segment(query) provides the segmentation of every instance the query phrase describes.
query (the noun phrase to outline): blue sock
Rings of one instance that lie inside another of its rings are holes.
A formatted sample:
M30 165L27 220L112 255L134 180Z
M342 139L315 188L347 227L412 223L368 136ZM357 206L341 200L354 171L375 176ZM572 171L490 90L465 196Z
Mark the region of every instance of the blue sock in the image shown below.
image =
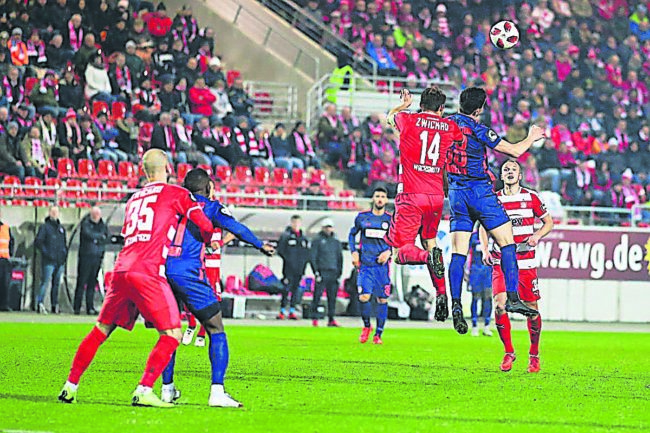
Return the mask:
M370 319L371 310L371 306L370 302L361 302L361 316L363 321L364 327L368 328L371 326Z
M449 266L449 276L450 288L452 300L456 300L460 301L462 290L462 286L466 256L458 253L453 253Z
M383 332L387 316L388 307L387 303L378 303L376 310L376 319L377 325L375 335L381 337Z
M477 326L478 318L478 305L479 297L477 296L473 296L472 299L471 306L471 310L472 326L475 327Z
M209 356L211 364L212 376L212 384L223 384L225 375L229 361L229 352L226 334L222 332L223 333L211 334L210 335Z
M487 326L490 324L492 307L492 298L488 296L488 297L484 298L483 303L483 316L485 319L485 326Z
M507 292L516 293L518 290L519 273L516 255L516 247L514 243L501 248L501 265L504 275Z
M296 311L295 307L291 307L290 310L290 314L294 314Z
M164 370L162 374L162 383L165 384L169 384L173 383L175 364L176 351L175 350L168 364Z

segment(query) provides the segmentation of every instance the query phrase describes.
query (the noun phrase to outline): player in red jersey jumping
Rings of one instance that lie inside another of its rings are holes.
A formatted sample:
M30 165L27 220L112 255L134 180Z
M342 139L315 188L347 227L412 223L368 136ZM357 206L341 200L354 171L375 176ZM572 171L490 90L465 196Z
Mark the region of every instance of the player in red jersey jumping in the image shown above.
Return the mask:
M536 192L521 186L521 167L516 160L508 160L501 166L501 178L505 187L496 194L512 222L514 239L517 246L516 253L519 270L519 283L518 290L521 300L529 307L539 311L538 305L539 295L535 253L535 248L540 240L552 230L554 225L553 220ZM482 226L480 232L484 263L493 266L493 293L495 301L495 322L506 352L501 365L501 371L510 371L516 358L511 338L511 324L505 308L507 299L504 274L499 262L501 257L498 245L494 241L490 249L488 245L488 234ZM538 314L527 318L531 344L529 354L528 372L538 372L540 368L538 348L542 325L541 316ZM537 231L533 228L537 217L544 223Z
M178 186L167 185L168 163L166 154L158 149L151 149L143 155L143 167L149 183L130 198L126 205L125 219L121 234L124 239L124 247L119 254L114 268L112 285L108 290L96 325L81 343L75 355L69 376L58 398L61 402L75 403L79 380L94 358L99 347L118 326L132 330L139 313L158 330L160 337L148 358L144 373L132 397L132 405L139 406L173 407L173 404L162 402L152 390L153 385L169 362L181 339L181 326L178 306L166 278L165 265L169 245L175 234L180 217L185 215L200 228L204 239L210 240L214 227L188 190Z
M433 284L437 292L435 318L439 321L445 321L449 316L442 252L436 245L436 239L438 228L442 215L444 200L444 169L446 165L448 152L454 143L463 141L463 135L454 121L442 117L447 96L437 87L432 86L424 90L420 98L420 112L414 113L404 111L412 104L412 96L408 90L403 89L400 95L402 103L391 110L388 117L388 123L400 131L400 163L398 193L395 200L395 211L386 239L387 243L396 251L396 264L426 264ZM415 245L418 233L425 250Z

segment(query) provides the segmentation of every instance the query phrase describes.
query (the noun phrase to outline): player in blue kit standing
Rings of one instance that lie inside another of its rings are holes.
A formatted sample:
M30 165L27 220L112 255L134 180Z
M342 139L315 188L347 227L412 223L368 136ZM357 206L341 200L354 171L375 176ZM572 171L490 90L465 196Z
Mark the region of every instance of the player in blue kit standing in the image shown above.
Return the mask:
M179 224L170 246L166 266L166 275L175 295L183 301L190 311L206 329L210 337L209 352L212 374L212 385L209 400L209 406L218 407L239 407L243 406L224 391L224 379L229 359L229 350L223 323L220 303L206 276L204 257L207 245L203 242L198 228L184 217ZM228 209L218 201L208 198L214 196L215 185L206 171L198 168L188 172L184 181L184 187L189 190L203 207L203 211L215 226L232 233L239 239L252 245L268 256L274 255L274 247L261 241L249 229L234 218ZM173 380L175 357L175 352L162 375L163 382L161 399L166 402L172 402L180 398L180 392L175 387Z
M479 336L478 319L479 319L478 306L479 300L481 303L481 312L480 317L484 322L483 336L493 336L490 327L490 322L492 306L492 267L483 263L483 254L481 248L478 231L472 233L470 243L469 258L469 262L466 275L468 285L468 289L472 294L471 312L472 326L472 330L471 335L475 337Z
M374 295L377 301L376 326L373 344L382 344L382 335L387 317L388 299L391 293L391 284L389 272L391 249L384 239L390 225L391 217L385 210L387 199L387 190L381 186L374 189L372 200L372 210L358 213L349 235L349 247L352 254L352 261L354 266L359 268L357 283L363 323L363 329L359 341L363 343L367 342L372 331L370 320L371 308L370 299ZM360 233L360 241L357 245L356 238Z
M447 167L451 217L452 257L449 267L449 277L452 300L452 315L454 327L459 334L467 333L468 327L463 315L461 299L463 275L472 232L477 220L492 235L502 252L502 266L505 278L508 301L506 307L507 311L532 316L538 312L523 303L518 294L518 268L511 221L493 190L492 179L488 170L486 153L488 148L518 158L528 150L535 141L545 138L543 130L537 126L532 126L526 138L518 143L512 144L499 137L495 131L479 122L487 97L484 88L471 87L461 91L459 113L449 116L460 128L464 136L463 141L454 144L450 151Z

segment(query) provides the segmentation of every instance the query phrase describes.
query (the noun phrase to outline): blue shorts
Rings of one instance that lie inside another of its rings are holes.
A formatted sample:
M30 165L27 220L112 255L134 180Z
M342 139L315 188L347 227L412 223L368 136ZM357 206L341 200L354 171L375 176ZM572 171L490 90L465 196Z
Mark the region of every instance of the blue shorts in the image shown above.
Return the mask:
M490 183L481 180L480 182L470 183L471 188L453 189L449 188L449 200L451 217L450 220L450 228L451 232L463 231L466 232L472 232L476 221L480 221L481 225L488 231L492 230L510 221L510 220L503 206L497 197Z
M391 284L389 270L389 266L375 266L369 267L361 266L359 272L357 280L357 284L360 294L366 295L371 294L377 296L375 297L385 299L389 297L391 293Z
M200 270L193 270L181 275L167 275L167 277L173 292L187 307L194 316L201 322L206 321L218 313L221 309L220 303L205 274Z

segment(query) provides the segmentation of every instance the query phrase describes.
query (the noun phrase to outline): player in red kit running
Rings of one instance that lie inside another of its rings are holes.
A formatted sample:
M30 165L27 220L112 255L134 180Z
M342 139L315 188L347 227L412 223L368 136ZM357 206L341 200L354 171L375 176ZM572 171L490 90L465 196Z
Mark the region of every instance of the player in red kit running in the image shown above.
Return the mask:
M554 225L553 220L535 191L522 187L520 182L522 178L521 167L516 160L508 160L501 166L501 178L505 187L496 194L512 223L519 274L518 292L521 300L530 308L539 311L538 305L539 295L535 253L535 248L540 240L552 230ZM500 264L501 253L496 242L492 242L492 247L488 248L488 234L482 226L480 232L484 263L493 266L493 293L495 301L495 322L506 352L501 365L501 371L510 371L516 358L511 338L511 324L505 308L507 299L504 274ZM528 327L531 341L528 372L538 372L540 368L538 349L542 323L541 315L528 316ZM534 225L538 217L544 224L536 231Z
M139 314L148 322L152 323L161 336L149 356L144 373L133 395L132 404L138 406L173 407L173 404L164 403L153 392L152 387L170 360L181 339L181 326L178 306L166 278L165 263L171 241L174 236L181 216L186 216L200 228L204 239L210 240L213 230L213 223L205 216L200 206L186 189L173 185L167 185L168 163L166 153L158 149L151 149L143 155L143 167L149 183L130 198L126 205L125 219L121 234L124 239L124 246L119 254L114 268L112 285L108 290L96 325L83 341L76 352L68 378L58 398L61 402L75 403L79 380L92 361L99 347L118 326L131 331Z
M437 292L435 318L439 321L445 321L449 315L444 273L444 266L441 249L436 246L436 239L438 228L442 215L444 199L444 171L447 161L447 153L454 143L463 141L463 135L455 122L442 117L447 96L434 85L424 90L420 98L420 112L416 113L405 111L412 104L412 96L408 90L402 90L400 97L403 102L390 111L387 122L400 131L400 163L398 193L395 200L395 212L386 238L387 242L396 252L396 264L426 264L433 284ZM419 233L424 250L415 245Z

